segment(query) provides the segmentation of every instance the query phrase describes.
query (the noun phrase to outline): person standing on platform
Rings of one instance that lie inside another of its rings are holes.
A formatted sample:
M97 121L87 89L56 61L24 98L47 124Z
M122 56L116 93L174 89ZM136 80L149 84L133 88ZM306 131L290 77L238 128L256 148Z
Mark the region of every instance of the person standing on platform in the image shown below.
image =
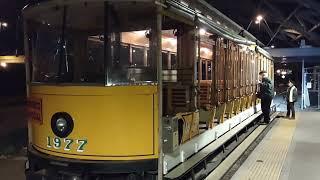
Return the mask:
M260 81L259 86L259 90L257 96L257 97L261 99L261 107L263 114L264 119L264 123L267 124L270 122L270 109L271 104L274 94L274 90L272 82L268 77L268 75L266 71L261 71L259 74L259 79Z
M298 98L298 94L297 89L294 85L293 81L289 80L288 85L287 93L286 97L287 103L287 113L286 117L289 118L290 118L290 113L291 115L291 119L295 119L295 110L294 105Z

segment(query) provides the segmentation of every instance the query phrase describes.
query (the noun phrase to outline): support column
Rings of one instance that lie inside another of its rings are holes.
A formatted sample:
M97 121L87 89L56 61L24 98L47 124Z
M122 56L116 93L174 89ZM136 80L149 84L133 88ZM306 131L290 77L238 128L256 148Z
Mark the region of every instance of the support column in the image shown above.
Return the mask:
M304 101L305 97L305 90L306 92L305 85L305 78L304 63L304 58L302 61L302 84L301 89L302 87L301 103L301 109L303 110L305 106L305 99Z

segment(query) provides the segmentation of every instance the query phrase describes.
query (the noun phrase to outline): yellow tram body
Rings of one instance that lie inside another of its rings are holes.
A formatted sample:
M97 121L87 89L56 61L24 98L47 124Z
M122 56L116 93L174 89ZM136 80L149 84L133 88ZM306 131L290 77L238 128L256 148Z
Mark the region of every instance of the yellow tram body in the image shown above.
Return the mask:
M69 86L65 87L53 86L32 86L30 90L30 98L41 100L42 106L43 122L33 120L29 121L30 139L34 148L41 152L52 155L67 158L90 160L126 160L149 159L156 159L158 156L158 117L158 111L157 90L157 86L131 86L123 87L119 86L111 87ZM73 140L84 139L88 141L82 152L77 151L76 142L71 145L70 150L65 150L65 144L62 137L60 148L54 147L54 142L50 143L52 147L48 147L48 136L51 142L56 137L53 133L50 124L50 120L55 112L67 112L73 117L74 123L74 129L72 133L68 138Z

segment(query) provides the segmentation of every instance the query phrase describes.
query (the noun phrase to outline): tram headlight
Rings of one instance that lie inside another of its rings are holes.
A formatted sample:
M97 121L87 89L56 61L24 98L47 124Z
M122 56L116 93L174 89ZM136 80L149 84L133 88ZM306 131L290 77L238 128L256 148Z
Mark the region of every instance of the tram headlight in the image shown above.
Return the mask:
M72 118L68 113L64 112L58 112L53 115L51 121L51 126L53 133L57 136L61 138L64 138L71 134L72 130L73 132L74 123Z
M56 127L58 131L62 132L67 129L67 120L64 119L64 118L60 118L56 120Z

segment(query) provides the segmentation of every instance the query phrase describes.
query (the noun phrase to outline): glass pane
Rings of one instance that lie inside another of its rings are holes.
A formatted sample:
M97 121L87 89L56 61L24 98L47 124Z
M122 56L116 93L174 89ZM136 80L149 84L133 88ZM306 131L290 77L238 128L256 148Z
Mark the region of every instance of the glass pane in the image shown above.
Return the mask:
M32 62L33 66L32 81L37 82L74 83L99 83L104 84L105 77L104 74L104 43L103 39L104 29L104 3L89 3L90 5L79 3L66 6L44 7L34 10L31 14L27 15L28 35L32 45ZM79 11L87 15L79 19Z
M169 69L168 64L168 53L166 52L162 52L162 65L163 67L161 68L165 69Z
M155 19L153 15L155 13L153 4L139 2L135 3L135 8L129 8L132 4L128 2L107 3L103 2L92 2L80 3L62 4L39 8L37 7L27 13L25 18L28 26L27 35L28 43L31 47L29 52L32 56L32 79L34 82L59 83L92 83L117 85L141 83L142 82L156 82L156 63L153 51L158 47L156 43L151 43L153 38L152 29L151 25ZM86 14L86 16L78 17L82 14Z
M138 67L136 66L140 67L138 66L143 67L144 65L144 47L132 47L132 62L131 66Z
M177 58L176 54L171 54L171 69L176 69L177 67Z
M195 74L197 80L199 80L199 61L197 61L196 65L197 67L196 68L197 72Z
M207 68L206 67L206 62L204 61L202 61L202 80L207 80L206 75Z
M107 85L131 85L137 84L142 85L156 82L157 72L156 63L153 51L157 48L155 43L151 43L153 38L152 29L152 23L155 19L152 14L154 14L153 7L152 7L146 3L139 2L135 3L135 8L129 8L132 4L123 2L124 3L113 3L117 7L112 9L111 17L107 26L110 28L111 34L110 44L114 45L114 47L111 51L111 56L106 58L108 62L108 70L107 68L108 78ZM122 47L118 50L117 44L126 44L127 47ZM121 63L117 63L117 62L120 57Z
M208 62L208 67L207 65L208 71L208 80L212 80L212 63L210 62Z

